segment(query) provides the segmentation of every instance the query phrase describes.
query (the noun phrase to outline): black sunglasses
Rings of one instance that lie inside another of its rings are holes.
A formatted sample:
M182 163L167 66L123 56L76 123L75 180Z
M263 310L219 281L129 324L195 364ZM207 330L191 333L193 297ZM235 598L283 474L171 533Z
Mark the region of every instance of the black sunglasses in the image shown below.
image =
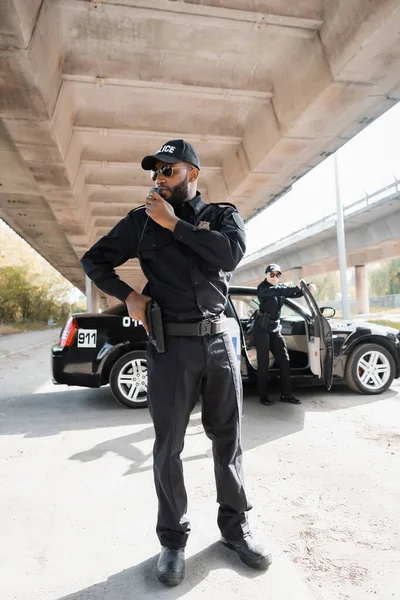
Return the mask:
M277 279L281 278L282 274L280 273L275 273L269 272L270 277L273 278L279 278Z
M151 170L151 179L155 182L157 178L159 173L163 175L163 176L167 178L171 178L173 175L175 170L189 169L192 167L173 167L170 165L164 165L158 169Z

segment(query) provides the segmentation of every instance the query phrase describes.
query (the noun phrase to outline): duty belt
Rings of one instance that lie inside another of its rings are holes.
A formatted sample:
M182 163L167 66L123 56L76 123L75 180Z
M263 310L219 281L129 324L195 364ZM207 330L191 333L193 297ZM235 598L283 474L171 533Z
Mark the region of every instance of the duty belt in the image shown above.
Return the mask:
M189 323L172 323L170 322L164 323L164 331L165 335L186 336L199 336L214 335L226 331L226 318L220 318L216 319L205 319L199 322Z

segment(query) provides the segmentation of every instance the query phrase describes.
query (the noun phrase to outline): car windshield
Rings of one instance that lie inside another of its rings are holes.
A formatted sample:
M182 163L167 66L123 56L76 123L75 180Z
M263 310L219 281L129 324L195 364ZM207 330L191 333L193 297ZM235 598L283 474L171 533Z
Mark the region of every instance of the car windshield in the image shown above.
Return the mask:
M250 317L255 311L259 309L259 302L257 296L252 294L245 294L231 293L231 299L239 319L245 319ZM288 299L282 307L282 311L281 313L282 317L289 316L301 316L305 314L309 316L312 316L311 312L308 306L300 304L292 299Z
M233 304L238 317L240 320L248 318L252 316L255 311L259 309L259 303L257 297L253 295L247 295L231 294L231 300Z
M286 306L290 306L291 307L293 306L292 310L296 312L298 315L299 311L300 313L304 313L311 317L312 315L310 308L306 305L301 304L290 298L286 304ZM282 308L282 315L284 314Z

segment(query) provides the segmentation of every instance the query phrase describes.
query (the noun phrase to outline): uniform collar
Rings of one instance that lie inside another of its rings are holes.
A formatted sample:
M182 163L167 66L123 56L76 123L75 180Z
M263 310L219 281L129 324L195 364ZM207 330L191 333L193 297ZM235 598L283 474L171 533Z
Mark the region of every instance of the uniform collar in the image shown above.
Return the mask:
M190 206L197 216L206 205L202 198L201 194L200 192L196 192L196 196L191 200L187 202L184 203L184 206Z

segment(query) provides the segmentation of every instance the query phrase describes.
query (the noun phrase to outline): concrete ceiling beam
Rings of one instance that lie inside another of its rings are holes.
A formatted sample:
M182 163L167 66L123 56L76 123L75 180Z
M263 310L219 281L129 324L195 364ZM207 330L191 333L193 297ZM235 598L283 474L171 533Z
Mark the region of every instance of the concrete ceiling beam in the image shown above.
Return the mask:
M104 230L95 226L93 218L116 218L143 202L143 194L152 183L140 168L141 159L169 140L185 137L197 148L202 165L199 183L206 200L234 202L247 220L289 188L291 184L399 99L400 48L398 42L400 11L398 0L290 0L105 0L101 1L65 0L3 0L4 16L0 26L0 115L12 143L0 148L0 181L6 182L9 199L17 200L13 208L0 206L20 229L36 216L42 237L26 232L45 253L63 256L54 240L58 235L60 244L66 243L66 259L58 264L66 276L73 262L68 252L75 252L76 262L85 248ZM49 228L40 204L45 201L54 215L54 236ZM331 250L330 241L321 230L317 238L327 255ZM33 203L31 212L19 212L15 207L23 202ZM38 243L50 233L51 247Z
M170 91L155 95L150 88L125 88L121 86L104 86L99 88L94 85L80 82L63 81L54 117L57 131L63 131L59 135L67 138L71 127L71 113L73 117L73 124L79 126L88 126L106 129L131 129L133 123L141 123L143 129L169 131L171 123L183 134L194 133L200 136L206 131L213 135L222 137L227 136L241 137L247 120L253 109L260 104L264 103L265 99L229 96L226 98L214 96L205 103L201 97L191 100L190 107L193 117L189 120L186 113L187 107L187 100L183 94L177 91ZM148 105L152 105L152 111L148 110ZM67 145L63 141L62 148Z
M216 97L221 100L226 100L230 98L251 98L267 100L273 97L273 91L252 89L215 87L198 85L199 86L155 81L148 81L111 78L86 75L75 75L63 74L62 80L68 82L87 84L98 89L106 86L110 86L116 89L121 87L169 92L193 96L197 98L212 99Z
M76 10L90 10L100 13L111 14L116 10L121 11L124 7L130 11L134 9L138 18L163 20L181 24L196 24L200 26L210 26L225 29L230 29L242 31L249 31L259 34L263 32L273 35L283 35L304 38L313 37L323 24L322 20L315 18L298 17L294 15L257 12L227 8L223 8L209 4L192 4L182 1L152 0L150 7L148 0L102 0L98 2L82 0L49 0L53 6L66 5Z
M146 180L150 179L149 178L149 171L143 171L142 167L140 162L128 162L89 160L81 160L80 163L82 167L92 167L96 169L99 169L111 171L114 169L121 169L126 170L139 171L146 175ZM219 172L221 171L221 168L216 166L206 166L201 166L201 171L206 173Z
M0 10L1 14L0 29L0 48L9 48L26 49L29 45L36 22L38 13L42 4L42 0L31 0L27 2L23 0L2 0Z
M324 24L321 29L320 34L321 40L326 52L326 57L334 78L356 82L372 83L378 86L380 82L392 78L397 83L396 71L395 66L400 56L400 50L398 42L398 34L400 19L400 9L398 0L379 0L379 2L361 2L357 0L336 0L326 3L324 10ZM393 87L394 83L390 83L389 87Z
M139 138L142 141L151 140L153 144L157 145L157 143L170 139L177 139L182 138L183 133L175 130L169 130L161 132L154 130L140 130L128 128L124 129L73 125L73 132L87 133L91 134L95 133L104 136L115 136ZM233 145L241 142L242 136L216 135L209 132L197 134L192 132L186 135L185 139L193 144L207 142L205 143L213 142L224 145Z

